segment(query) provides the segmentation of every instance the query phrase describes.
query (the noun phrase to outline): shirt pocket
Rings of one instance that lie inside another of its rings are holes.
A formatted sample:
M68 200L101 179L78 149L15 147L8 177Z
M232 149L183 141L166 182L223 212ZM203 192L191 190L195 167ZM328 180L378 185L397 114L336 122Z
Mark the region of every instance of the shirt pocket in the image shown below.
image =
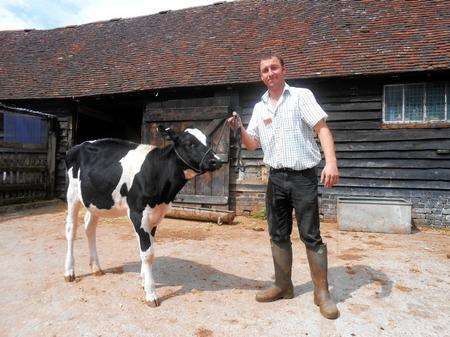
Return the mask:
M300 130L301 123L300 112L296 109L287 109L283 118L283 128L288 132L299 132Z
M271 123L265 124L263 120L262 119L258 126L261 138L260 136L260 138L265 141L269 141L273 138L274 134L273 119Z

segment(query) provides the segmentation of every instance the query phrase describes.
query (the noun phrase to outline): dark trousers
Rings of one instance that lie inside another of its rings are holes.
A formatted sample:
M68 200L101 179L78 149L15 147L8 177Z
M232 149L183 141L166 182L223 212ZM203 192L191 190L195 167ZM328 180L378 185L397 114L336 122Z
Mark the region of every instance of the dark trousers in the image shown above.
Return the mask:
M271 169L270 171L266 197L266 204L269 232L270 237L273 242L280 244L286 242L290 242L290 237L292 230L292 212L294 208L300 237L306 247L315 251L323 244L320 234L320 229L318 199L318 190L317 167L299 171L280 169L282 170Z

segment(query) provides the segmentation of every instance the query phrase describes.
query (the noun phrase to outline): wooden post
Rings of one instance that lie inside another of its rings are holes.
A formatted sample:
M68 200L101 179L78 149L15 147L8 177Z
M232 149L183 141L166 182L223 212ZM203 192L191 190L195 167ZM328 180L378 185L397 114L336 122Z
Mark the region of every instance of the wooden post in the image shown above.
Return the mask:
M48 183L47 197L50 198L54 197L55 193L55 174L56 152L56 136L52 120L49 120L49 124L48 145L47 157L48 175L49 178Z

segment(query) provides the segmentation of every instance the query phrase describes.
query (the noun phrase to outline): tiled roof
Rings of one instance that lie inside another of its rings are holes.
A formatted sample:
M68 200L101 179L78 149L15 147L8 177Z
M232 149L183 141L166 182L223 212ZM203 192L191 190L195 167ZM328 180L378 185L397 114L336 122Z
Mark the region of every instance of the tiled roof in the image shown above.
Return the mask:
M259 53L269 48L283 55L288 67L288 78L325 77L450 69L450 6L448 1L383 0L339 1L294 1L290 0L270 1L249 0L232 2L193 8L128 19L113 20L51 30L9 31L0 32L0 99L68 97L118 93L152 89L257 82L259 78L257 70Z

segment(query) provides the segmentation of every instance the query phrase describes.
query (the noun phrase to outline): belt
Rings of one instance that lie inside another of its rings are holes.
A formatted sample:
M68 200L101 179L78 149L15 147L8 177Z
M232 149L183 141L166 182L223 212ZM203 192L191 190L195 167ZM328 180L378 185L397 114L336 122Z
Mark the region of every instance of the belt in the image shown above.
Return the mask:
M276 173L283 172L300 172L299 170L295 170L290 168L280 168L276 169L274 168L270 168L270 172Z
M309 171L315 169L315 167L309 168L302 170L297 170L289 168L280 168L276 169L271 167L270 168L269 172L272 173L300 173Z

